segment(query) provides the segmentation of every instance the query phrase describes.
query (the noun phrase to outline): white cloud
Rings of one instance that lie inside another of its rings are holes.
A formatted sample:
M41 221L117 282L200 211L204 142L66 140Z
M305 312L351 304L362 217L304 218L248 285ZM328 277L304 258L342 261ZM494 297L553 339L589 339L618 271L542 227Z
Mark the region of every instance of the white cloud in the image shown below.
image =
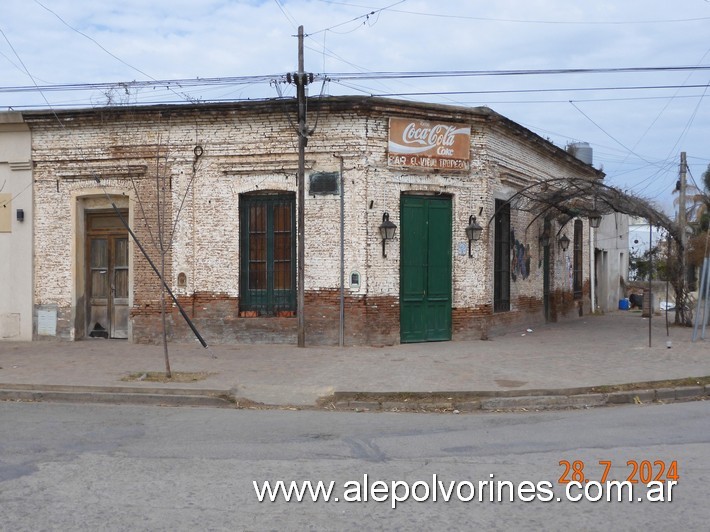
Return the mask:
M368 0L278 0L251 1L219 0L125 0L121 2L76 0L39 0L71 26L93 38L122 61L113 58L93 42L72 30L33 0L4 0L0 27L38 84L146 80L139 70L156 79L262 75L296 70L296 26L302 23L306 32L306 68L315 72L480 70L657 66L710 64L706 27L710 18L710 3L697 0L600 0L585 3L560 0L446 1L410 0L364 18L366 14L393 3ZM609 181L655 197L670 206L680 150L688 152L692 173L698 178L710 160L706 139L710 136L708 102L699 98L704 89L455 95L450 97L418 96L413 99L488 106L563 146L569 140L584 140L593 144L596 164L603 164ZM353 83L367 92L463 91L708 84L710 71L648 74L458 78L454 79L363 81ZM32 85L7 41L0 37L0 68L3 86ZM223 87L195 92L192 96L208 98L271 97L276 93L267 83L251 87ZM73 103L92 105L102 94L78 92L68 94L46 93L52 104ZM0 106L17 106L43 102L37 95L26 93L0 93ZM175 99L176 95L157 90L142 90L136 97L154 97L159 93ZM330 93L359 92L330 84ZM702 19L688 22L670 22L679 19Z

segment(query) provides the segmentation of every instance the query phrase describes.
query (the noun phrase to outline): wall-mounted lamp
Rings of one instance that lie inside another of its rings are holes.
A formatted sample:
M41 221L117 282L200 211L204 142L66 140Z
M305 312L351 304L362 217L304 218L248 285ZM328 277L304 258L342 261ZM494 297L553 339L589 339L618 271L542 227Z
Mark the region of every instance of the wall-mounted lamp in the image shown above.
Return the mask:
M567 234L563 234L558 241L558 243L564 253L567 250L570 242L570 239L565 235Z
M600 212L596 208L596 195L594 198L593 210L589 213L588 220L589 218L590 227L595 229L600 227L602 216Z
M17 209L16 214L16 218L18 222L23 222L24 220L24 210L22 209Z
M388 211L383 213L382 223L379 227L380 234L382 239L382 256L386 258L386 241L394 238L397 227L394 223L389 220L389 215Z
M469 223L465 230L469 242L468 253L469 257L472 257L471 247L471 243L480 239L483 229L476 221L476 216L472 215L469 218Z
M591 228L599 228L601 223L602 217L602 216L598 211L594 210L589 214L588 218Z

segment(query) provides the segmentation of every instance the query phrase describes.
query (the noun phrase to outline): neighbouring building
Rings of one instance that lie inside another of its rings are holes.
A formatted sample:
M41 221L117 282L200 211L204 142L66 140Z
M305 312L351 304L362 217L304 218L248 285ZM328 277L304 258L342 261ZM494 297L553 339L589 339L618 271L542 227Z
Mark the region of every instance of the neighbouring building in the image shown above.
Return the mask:
M33 246L32 222L33 212L33 188L31 166L31 152L30 131L19 112L0 113L0 340L31 340L33 328L32 266Z
M629 215L616 212L603 217L599 228L595 230L595 309L607 312L619 309L619 302L626 297L626 284L628 280L629 266Z
M633 262L640 260L647 260L647 253L658 246L663 242L667 241L667 231L661 227L650 224L648 220L637 217L630 217L628 224L628 245L630 258ZM634 281L647 279L647 273L639 274L639 269L632 266L629 270L629 280Z
M31 132L31 179L27 149L9 158L0 148L0 170L34 184L24 197L25 222L12 221L11 242L0 232L0 249L6 255L19 239L35 253L33 262L23 255L2 268L32 273L33 293L13 296L23 319L32 308L33 337L78 340L95 335L151 343L160 337L161 284L120 219L125 219L203 336L211 343L250 342L296 343L297 220L296 201L298 161L294 101L279 99L225 104L197 104L24 112L14 128ZM537 218L506 203L513 194L532 183L563 177L603 179L603 173L514 122L487 108L464 108L367 97L332 97L309 100L309 136L305 158L304 314L307 344L338 344L342 279L344 344L374 344L480 338L513 327L523 327L581 314L590 307L590 252L586 219L573 219L565 228L571 243L566 251L556 241L560 228L556 218ZM170 303L169 334L176 341L191 339L193 333ZM393 239L383 241L379 229L388 220L397 227ZM480 240L470 242L465 229L474 222L483 228ZM5 160L22 162L15 170L6 168ZM16 311L2 306L3 317Z

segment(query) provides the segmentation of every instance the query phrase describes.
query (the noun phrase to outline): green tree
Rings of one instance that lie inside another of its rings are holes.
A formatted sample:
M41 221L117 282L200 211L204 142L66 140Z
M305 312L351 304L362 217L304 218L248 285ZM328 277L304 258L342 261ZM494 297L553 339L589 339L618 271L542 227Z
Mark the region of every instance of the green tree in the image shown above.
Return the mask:
M707 168L703 173L701 177L701 183L697 185L689 183L686 187L685 207L687 224L692 228L695 234L707 231L710 224L710 163ZM677 196L674 200L674 205L679 208L680 198ZM678 187L674 192L678 193Z
M659 279L659 267L665 272L665 262L663 265L659 262L662 256L659 246L655 246L651 249L640 253L632 251L629 256L629 279L639 281L648 280L649 274L655 279Z

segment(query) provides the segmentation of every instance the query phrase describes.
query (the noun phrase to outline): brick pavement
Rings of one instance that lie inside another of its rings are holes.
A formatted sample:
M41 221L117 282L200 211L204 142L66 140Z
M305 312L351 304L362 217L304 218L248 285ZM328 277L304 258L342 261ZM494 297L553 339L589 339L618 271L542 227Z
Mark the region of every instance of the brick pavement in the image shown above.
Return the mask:
M691 343L692 328L672 327L667 338L664 316L653 316L652 347L648 348L648 321L637 312L620 311L601 316L590 316L540 327L531 332L521 329L483 341L442 342L376 347L305 347L271 344L212 345L208 352L198 344L169 344L170 359L173 372L209 372L205 380L188 383L162 383L120 380L128 374L164 370L162 346L130 344L125 341L95 339L77 342L0 342L0 389L22 387L39 390L54 386L73 387L91 386L106 390L132 388L161 393L223 392L261 403L280 405L313 405L318 398L337 392L513 392L524 394L526 390L551 391L564 389L692 377L710 376L710 344L707 339ZM673 342L670 349L665 346L668 338Z

